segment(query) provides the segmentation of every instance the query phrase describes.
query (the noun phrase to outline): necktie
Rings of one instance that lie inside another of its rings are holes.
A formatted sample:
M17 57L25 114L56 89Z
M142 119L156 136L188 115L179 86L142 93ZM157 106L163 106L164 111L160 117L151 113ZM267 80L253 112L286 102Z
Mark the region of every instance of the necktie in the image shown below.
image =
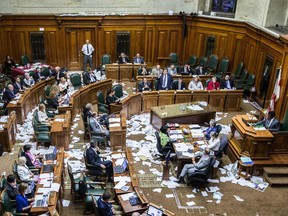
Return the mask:
M272 123L274 119L275 118L271 119L268 125L268 128L270 128L271 123Z
M230 83L228 79L226 82L227 82L227 86L226 84L227 88L227 89L231 89Z
M125 57L122 58L122 59L123 64L124 63L126 62Z
M165 88L166 88L167 84L167 75L164 75L163 79L163 83L162 87Z
M89 48L88 43L86 48L87 50L87 55L89 55Z

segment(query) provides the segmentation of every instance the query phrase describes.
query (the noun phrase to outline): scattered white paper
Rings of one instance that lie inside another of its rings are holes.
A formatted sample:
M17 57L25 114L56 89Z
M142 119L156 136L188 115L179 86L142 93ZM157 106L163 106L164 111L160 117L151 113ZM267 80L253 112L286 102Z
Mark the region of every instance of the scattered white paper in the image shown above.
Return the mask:
M166 198L174 198L174 195L172 194L166 194L166 196L165 194Z
M245 200L236 195L234 195L234 198L238 201L243 202Z
M195 205L195 202L194 201L189 201L191 202L187 202L185 203L189 206L191 206Z
M70 203L70 200L67 200L63 199L62 202L62 206L64 207L68 207Z
M163 188L157 188L153 189L153 192L161 193L162 189Z
M193 194L187 194L186 197L189 198L195 198L195 195Z

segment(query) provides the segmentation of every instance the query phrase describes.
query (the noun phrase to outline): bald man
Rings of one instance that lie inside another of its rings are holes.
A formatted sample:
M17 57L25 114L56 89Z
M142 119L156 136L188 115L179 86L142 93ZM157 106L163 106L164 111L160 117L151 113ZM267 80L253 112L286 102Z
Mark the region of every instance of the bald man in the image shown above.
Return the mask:
M86 71L86 66L88 61L90 65L90 68L93 68L92 59L92 55L94 51L94 47L91 45L89 40L87 39L85 44L82 46L82 50L84 57L84 69L82 70Z

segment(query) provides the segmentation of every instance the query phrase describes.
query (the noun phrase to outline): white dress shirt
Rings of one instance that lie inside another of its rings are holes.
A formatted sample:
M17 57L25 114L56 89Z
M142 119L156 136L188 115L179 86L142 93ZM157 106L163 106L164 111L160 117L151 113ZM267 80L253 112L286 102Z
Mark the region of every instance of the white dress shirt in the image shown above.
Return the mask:
M92 54L94 51L94 47L90 44L84 44L82 47L82 51L84 55L92 55Z

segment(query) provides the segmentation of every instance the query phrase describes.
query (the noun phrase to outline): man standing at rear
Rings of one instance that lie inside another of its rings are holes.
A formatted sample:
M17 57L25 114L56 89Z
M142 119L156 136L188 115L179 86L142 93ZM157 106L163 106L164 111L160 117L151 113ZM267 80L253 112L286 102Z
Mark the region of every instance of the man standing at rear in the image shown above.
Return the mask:
M87 70L86 67L88 61L90 65L90 68L93 68L92 59L92 55L94 51L94 47L91 45L89 40L87 39L85 44L82 46L82 50L84 57L84 69L82 70L86 71Z

